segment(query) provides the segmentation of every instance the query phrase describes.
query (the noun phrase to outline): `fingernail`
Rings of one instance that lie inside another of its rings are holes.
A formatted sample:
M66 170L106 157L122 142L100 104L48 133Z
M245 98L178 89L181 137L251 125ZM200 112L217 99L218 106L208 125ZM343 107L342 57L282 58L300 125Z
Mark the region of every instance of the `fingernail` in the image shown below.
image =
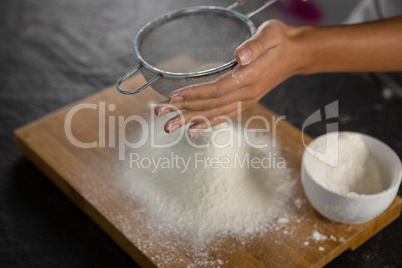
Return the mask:
M168 110L166 106L161 106L159 109L157 106L158 111L157 109L157 116L161 116L166 114L170 112L169 108Z
M174 103L179 102L184 100L184 98L180 96L174 96L170 98L170 103Z
M247 48L245 47L236 52L236 56L237 60L238 60L239 64L243 65L248 64L251 60L251 51Z
M202 131L202 129L194 128L189 128L187 132L188 136L191 138L192 138L198 133Z
M174 90L176 91L171 92L169 96L169 98L173 98L173 97L178 95L179 91L178 93L178 90Z
M180 125L174 124L176 125L173 125L168 128L168 132L171 133L180 128Z

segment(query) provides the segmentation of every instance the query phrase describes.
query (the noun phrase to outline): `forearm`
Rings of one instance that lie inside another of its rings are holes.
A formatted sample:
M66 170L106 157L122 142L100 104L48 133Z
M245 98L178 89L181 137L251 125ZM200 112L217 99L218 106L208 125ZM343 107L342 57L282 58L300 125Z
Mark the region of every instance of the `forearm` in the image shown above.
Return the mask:
M367 72L402 71L402 16L384 20L353 25L336 26L326 27L316 27L304 26L294 28L292 33L295 45L297 45L301 59L299 68L296 73L303 74L309 74L323 72Z

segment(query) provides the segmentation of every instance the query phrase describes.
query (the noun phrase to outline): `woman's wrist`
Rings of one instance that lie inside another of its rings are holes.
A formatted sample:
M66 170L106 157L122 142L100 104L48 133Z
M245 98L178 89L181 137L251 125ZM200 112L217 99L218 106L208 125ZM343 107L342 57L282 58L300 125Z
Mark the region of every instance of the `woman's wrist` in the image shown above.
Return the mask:
M291 76L296 75L304 75L314 73L313 66L314 66L313 55L315 50L314 45L310 43L310 37L313 33L315 27L309 26L287 26L287 35L291 42L291 55L294 59L290 71Z

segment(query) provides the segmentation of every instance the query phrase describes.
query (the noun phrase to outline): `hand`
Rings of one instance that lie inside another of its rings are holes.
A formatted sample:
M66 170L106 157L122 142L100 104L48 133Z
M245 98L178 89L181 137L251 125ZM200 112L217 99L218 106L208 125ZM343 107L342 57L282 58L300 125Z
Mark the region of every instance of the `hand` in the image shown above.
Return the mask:
M191 124L188 130L188 136L193 137L196 133L219 124L240 113L239 107L243 110L255 104L266 94L276 86L289 77L297 73L300 60L298 47L294 39L298 28L289 26L277 20L272 20L266 22L259 27L256 34L236 49L235 55L239 64L231 71L212 82L188 86L177 90L171 93L168 100L161 102L155 109L155 113L159 116L177 110L183 111L167 121L164 127L165 132L170 133L187 124Z
M238 102L242 110L254 105L266 94L276 86L289 77L296 74L309 74L321 72L369 72L402 71L402 54L399 47L402 42L402 15L391 18L359 24L323 27L302 26L298 27L288 26L277 20L271 20L260 26L255 35L236 49L235 55L239 64L231 71L212 82L185 87L172 92L168 100L160 103L155 109L156 115L162 115L179 109L183 112L167 121L164 127L165 131L170 133L187 124L191 124L187 132L190 137L205 129L219 124L238 114Z

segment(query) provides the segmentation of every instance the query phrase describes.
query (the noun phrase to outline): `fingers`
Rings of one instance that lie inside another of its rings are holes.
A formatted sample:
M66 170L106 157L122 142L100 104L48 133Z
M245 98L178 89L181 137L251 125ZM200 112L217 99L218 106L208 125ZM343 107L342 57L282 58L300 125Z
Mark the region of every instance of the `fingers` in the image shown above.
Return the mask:
M228 94L234 91L240 87L244 84L244 76L242 73L243 71L236 68L234 70L224 75L217 79L217 80L201 84L188 86L177 90L172 92L169 97L170 103L175 103L186 100L204 99L208 99L219 98Z
M162 114L166 114L168 110L174 109L172 111L178 110L193 111L198 111L200 112L205 111L209 111L217 108L218 107L222 107L238 101L245 101L251 98L251 94L246 94L245 90L239 89L231 94L225 95L219 98L203 99L185 100L178 102L166 102L160 103L157 107L158 111L163 109Z
M196 134L205 130L209 128L211 128L222 123L226 122L229 119L221 117L223 118L211 121L207 121L203 122L195 123L189 127L187 131L187 135L191 138L195 136Z
M188 128L187 133L190 138L194 137L197 133L201 132L209 128L211 128L227 121L236 116L239 112L240 111L235 110L226 115L221 115L216 117L212 120L208 121L204 121L198 122L193 124ZM241 110L245 109L242 106Z
M244 80L241 70L233 70L215 81L197 85L190 86L174 91L170 96L169 100L161 102L155 109L155 112L158 116L166 114L171 111L183 110L190 111L207 111L212 110L218 107L222 107L238 101L244 101L250 98L251 96L242 86L242 84L247 85Z
M191 138L197 133L217 125L228 120L236 115L244 109L250 107L254 102L250 101L242 103L238 102L234 103L212 110L203 112L195 111L187 111L180 113L167 121L164 127L165 132L171 133L183 126L189 124L191 125L188 130L188 134Z
M161 116L173 111L173 107L171 105L169 108L169 102L168 100L160 102L157 106L156 106L154 111L157 116Z
M164 127L165 132L171 133L183 126L188 124L192 124L187 131L190 137L201 131L219 124L238 114L244 108L256 103L261 98L260 94L256 94L258 87L248 87L249 80L255 81L254 77L250 72L254 72L251 64L232 71L212 82L187 87L178 90L172 93L169 99L159 103L155 109L155 113L159 116L176 111L181 113L167 121ZM242 108L238 109L238 103L241 103ZM244 77L249 79L245 81Z
M278 42L277 37L278 25L282 23L276 20L272 20L264 23L258 28L256 34L252 37L239 46L235 51L235 55L236 59L240 65L246 65L248 64L257 58L271 48L276 46Z
M197 111L185 111L176 115L172 118L167 121L164 127L165 132L170 133L185 125L190 124L213 121L216 116L221 116L229 114L237 110L238 103L231 103L231 104L221 107L208 111L201 112ZM228 119L230 118L225 118Z
M231 104L239 102L247 102L255 99L261 94L254 94L257 92L256 90L252 91L249 87L245 87L236 90L236 91L218 98L202 99L185 100L177 102L169 102L169 100L164 101L158 104L155 109L155 113L159 116L164 115L170 112L182 110L188 112L197 112L199 113L212 111L218 109L216 108L224 107Z

